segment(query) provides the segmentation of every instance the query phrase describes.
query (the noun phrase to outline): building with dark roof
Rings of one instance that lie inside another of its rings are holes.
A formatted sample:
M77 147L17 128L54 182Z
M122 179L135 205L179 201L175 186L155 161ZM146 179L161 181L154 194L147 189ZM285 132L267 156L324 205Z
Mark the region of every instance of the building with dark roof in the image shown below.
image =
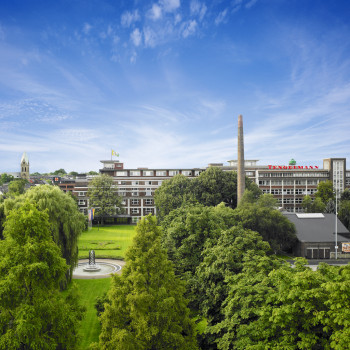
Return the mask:
M308 213L284 213L285 216L295 225L298 242L294 248L293 254L296 256L304 257L308 259L331 259L335 258L335 248L336 242L335 225L337 219L337 232L338 258L350 258L350 252L347 252L350 242L350 234L347 229L334 214Z

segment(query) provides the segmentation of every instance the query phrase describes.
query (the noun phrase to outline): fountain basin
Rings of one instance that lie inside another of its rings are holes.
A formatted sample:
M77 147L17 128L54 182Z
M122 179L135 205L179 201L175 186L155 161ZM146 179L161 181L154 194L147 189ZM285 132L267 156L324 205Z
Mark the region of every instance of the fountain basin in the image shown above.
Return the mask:
M98 259L95 264L91 265L87 259L79 261L78 265L73 271L73 279L89 279L106 278L111 277L111 274L118 273L122 268L125 263L124 261L107 259L106 260Z

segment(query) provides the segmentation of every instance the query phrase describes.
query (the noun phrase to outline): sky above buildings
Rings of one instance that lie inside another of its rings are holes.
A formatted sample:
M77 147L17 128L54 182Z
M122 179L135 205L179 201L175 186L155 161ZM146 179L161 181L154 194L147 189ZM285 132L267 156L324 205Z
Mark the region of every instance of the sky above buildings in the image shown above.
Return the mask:
M350 161L350 2L338 0L234 0L230 1L168 0L147 1L143 0L57 0L1 0L0 5L0 172L17 171L23 151L27 151L32 171L47 172L62 168L81 172L100 169L100 159L111 159L111 148L120 154L118 159L128 167L170 167L174 168L203 167L210 163L236 159L238 114L243 114L245 138L245 155L247 159L260 159L259 164L287 164L292 157L301 165L322 165L322 158L345 157Z

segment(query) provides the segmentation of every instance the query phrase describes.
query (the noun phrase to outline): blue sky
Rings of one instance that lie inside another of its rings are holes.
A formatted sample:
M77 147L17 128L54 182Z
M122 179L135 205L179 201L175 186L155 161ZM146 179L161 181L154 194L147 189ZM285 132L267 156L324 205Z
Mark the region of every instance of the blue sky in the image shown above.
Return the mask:
M45 172L63 168L67 171L99 170L101 159L110 159L111 149L117 150L126 167L170 167L174 168L203 167L212 162L224 162L236 158L238 114L244 115L245 153L247 159L260 159L259 164L285 164L293 157L299 164L322 165L322 158L345 157L350 160L350 2L338 0L234 0L230 1L168 0L145 1L139 0L61 0L57 1L25 0L1 0L0 5L0 172L17 171L23 150L28 153L32 171Z

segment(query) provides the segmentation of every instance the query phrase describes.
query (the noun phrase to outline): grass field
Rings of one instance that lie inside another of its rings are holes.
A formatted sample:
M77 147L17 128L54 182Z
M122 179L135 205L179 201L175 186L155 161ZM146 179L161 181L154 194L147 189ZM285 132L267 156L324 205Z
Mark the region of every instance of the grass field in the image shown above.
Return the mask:
M115 225L117 226L94 227L89 231L83 232L78 241L79 255L79 259L88 258L89 254L89 250L94 249L96 258L102 258L123 259L125 256L125 252L128 246L130 245L135 234L135 225Z
M111 278L105 278L101 279L78 279L73 281L78 285L80 292L80 303L86 307L86 311L84 319L82 321L79 334L81 339L79 350L84 350L88 349L89 345L94 342L98 342L100 331L100 324L97 315L96 310L94 306L96 301L96 297L101 296L108 291L111 282Z

